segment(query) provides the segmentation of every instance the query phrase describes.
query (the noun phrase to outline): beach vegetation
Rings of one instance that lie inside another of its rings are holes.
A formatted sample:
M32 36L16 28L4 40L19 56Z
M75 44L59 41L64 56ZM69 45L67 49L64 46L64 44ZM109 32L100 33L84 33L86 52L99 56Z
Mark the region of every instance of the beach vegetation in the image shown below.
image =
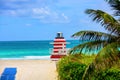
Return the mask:
M86 55L80 54L82 55L77 54L73 54L68 56L67 56L59 60L58 64L57 65L58 76L58 80L82 80L83 76L85 72L85 71L88 67L94 60L96 56L97 55ZM84 80L119 80L120 78L120 68L117 64L108 69L98 71L96 70L95 74L90 74L92 75L91 78L87 77L84 78Z
M94 80L92 79L98 72L98 75L103 76L103 71L105 76L107 76L109 73L112 74L114 73L114 71L112 72L107 69L111 69L114 65L120 66L120 0L105 0L110 6L114 12L113 15L109 14L108 13L101 10L88 9L84 12L89 15L90 15L91 18L92 16L92 20L100 24L101 24L102 27L105 28L106 32L91 31L89 30L76 32L76 33L71 36L74 37L79 37L80 40L85 41L90 41L85 43L84 43L74 47L74 48L71 49L70 53L73 54L81 54L86 53L88 54L94 51L98 51L98 52L94 60L90 63L86 69L82 78L84 80ZM116 70L115 73L117 73ZM113 79L112 79L110 80L115 80ZM108 78L107 80L109 80ZM119 68L120 70L120 67Z
M87 56L75 54L73 55L71 55L63 58L59 61L57 65L58 77L59 80L81 80L84 72L86 71L84 70L88 67L86 66L91 63L94 58L94 56L89 57L91 56Z

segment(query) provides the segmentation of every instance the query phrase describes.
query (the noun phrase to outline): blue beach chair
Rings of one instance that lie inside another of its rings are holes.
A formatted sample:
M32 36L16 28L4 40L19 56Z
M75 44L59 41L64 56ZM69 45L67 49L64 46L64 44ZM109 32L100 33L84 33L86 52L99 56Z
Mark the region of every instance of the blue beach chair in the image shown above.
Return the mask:
M16 68L5 68L3 73L2 74L0 78L0 80L15 80L15 76L17 72Z

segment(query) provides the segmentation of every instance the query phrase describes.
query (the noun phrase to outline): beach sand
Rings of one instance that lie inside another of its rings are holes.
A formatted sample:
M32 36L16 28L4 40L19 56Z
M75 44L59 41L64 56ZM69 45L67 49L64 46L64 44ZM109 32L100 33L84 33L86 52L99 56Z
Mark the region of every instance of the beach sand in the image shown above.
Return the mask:
M16 67L17 69L16 80L57 80L57 77L56 64L54 61L48 60L0 60L0 74L3 72L4 68L9 67Z

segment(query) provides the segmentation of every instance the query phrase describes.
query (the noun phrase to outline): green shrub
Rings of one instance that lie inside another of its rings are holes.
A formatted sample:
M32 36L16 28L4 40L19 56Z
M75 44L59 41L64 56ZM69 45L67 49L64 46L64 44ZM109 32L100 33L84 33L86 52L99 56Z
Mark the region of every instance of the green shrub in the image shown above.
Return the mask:
M58 79L61 80L82 80L82 77L84 73L87 66L94 60L95 56L95 55L90 56L86 55L81 55L77 54L75 55L71 55L63 58L59 61L57 65L58 75ZM90 80L116 80L120 80L120 68L117 64L116 66L113 66L113 68L102 71L102 70L98 72L96 72L93 74L93 78L91 75L92 79ZM85 80L89 80L91 79L88 79L87 76Z
M108 70L101 71L96 74L93 79L96 80L120 80L120 71L119 70L111 69L106 69Z
M58 71L59 80L81 80L84 72L87 66L84 64L82 64L79 62L72 61L69 57L65 57L67 58L63 58L58 64L58 69L57 67Z

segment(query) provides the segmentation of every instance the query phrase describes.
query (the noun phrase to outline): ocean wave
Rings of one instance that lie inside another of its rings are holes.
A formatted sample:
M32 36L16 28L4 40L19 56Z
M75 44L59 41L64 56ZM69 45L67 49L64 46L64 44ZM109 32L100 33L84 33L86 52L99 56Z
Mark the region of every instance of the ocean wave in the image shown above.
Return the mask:
M13 58L0 58L0 60L50 60L50 56L23 56L25 57Z
M28 59L50 59L50 56L26 56L23 58Z

